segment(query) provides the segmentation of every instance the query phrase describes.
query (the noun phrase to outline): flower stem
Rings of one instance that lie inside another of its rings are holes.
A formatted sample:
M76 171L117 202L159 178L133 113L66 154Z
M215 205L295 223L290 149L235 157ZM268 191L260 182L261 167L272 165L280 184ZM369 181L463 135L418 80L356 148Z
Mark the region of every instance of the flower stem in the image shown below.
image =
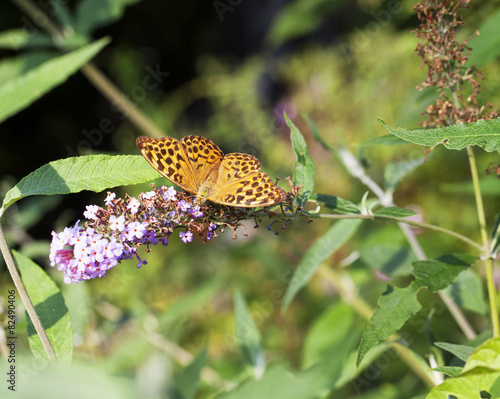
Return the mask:
M493 262L491 258L491 254L488 251L488 235L486 229L486 222L483 203L480 189L478 173L475 157L472 147L468 145L467 150L474 190L479 224L482 242L482 252L485 263L487 285L490 305L491 320L493 329L493 336L496 337L500 336L500 327L498 315L498 309L496 287L495 289L493 270Z
M339 219L354 219L358 218L363 219L373 219L377 218L391 220L402 223L440 232L454 237L466 243L482 252L483 251L483 247L469 238L465 236L448 229L438 226L422 222L419 222L411 220L407 220L390 216L382 215L362 215L358 214L354 215L320 214L308 214L307 216L311 218Z
M51 363L57 364L57 360L56 356L46 332L36 312L32 302L20 276L7 244L3 229L0 223L0 250L2 253L6 264L15 286L19 294L27 312L39 336Z

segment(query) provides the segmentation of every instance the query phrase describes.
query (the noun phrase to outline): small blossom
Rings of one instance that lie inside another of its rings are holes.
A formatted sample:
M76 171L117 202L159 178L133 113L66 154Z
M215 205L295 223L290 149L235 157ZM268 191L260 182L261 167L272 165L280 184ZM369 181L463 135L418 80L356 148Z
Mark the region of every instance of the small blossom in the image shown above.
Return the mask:
M136 214L138 212L140 204L140 201L135 198L132 198L129 203L127 207L130 211L132 214Z
M177 192L171 185L164 193L163 196L165 201L171 201L176 200L176 196Z
M108 206L112 205L113 201L116 197L116 194L112 192L109 192L105 200L105 205Z
M195 220L199 217L203 217L203 212L200 211L200 207L199 205L195 205L194 207L188 210L188 213L191 214L193 219Z
M99 207L96 205L89 205L86 207L86 211L84 213L84 217L91 220L96 220L98 219L97 214Z
M120 232L124 230L125 226L125 218L122 214L118 217L114 216L116 215L111 215L109 219L109 223L111 230L116 230L120 231Z
M131 223L126 227L125 234L128 240L141 239L146 234L147 230L147 222L146 222L141 223L136 221Z
M188 242L192 242L193 238L193 236L192 232L189 231L185 232L181 231L179 234L179 238L180 237L182 242L187 244Z
M156 192L153 190L145 193L141 193L140 196L141 199L151 200L152 199L156 196Z
M191 207L191 206L187 201L183 200L182 200L178 202L178 206L179 206L182 212L184 212L188 211Z

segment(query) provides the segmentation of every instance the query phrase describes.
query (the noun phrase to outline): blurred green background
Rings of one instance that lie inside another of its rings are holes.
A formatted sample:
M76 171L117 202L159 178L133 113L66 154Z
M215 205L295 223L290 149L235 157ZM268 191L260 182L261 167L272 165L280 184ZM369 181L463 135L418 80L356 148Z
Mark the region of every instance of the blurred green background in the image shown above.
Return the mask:
M363 160L369 174L382 185L385 164L425 156L424 149L414 146L362 146L363 142L386 133L373 117L380 117L393 127L418 128L422 110L434 99L433 91L419 92L414 88L426 77L413 50L418 42L410 32L418 22L412 10L413 2L370 0L347 1L343 0L175 1L143 0L127 7L121 21L94 31L93 37L111 36L112 42L93 61L165 134L180 138L189 134L203 135L217 143L224 152L247 152L257 156L268 174L281 177L280 186L290 189L284 178L292 175L295 161L282 111L286 111L305 136L316 167L315 191L359 202L367 189L348 175L331 153L315 141L303 117L312 117L328 144L342 143ZM296 369L308 363L304 347L315 321L340 306L337 291L318 275L301 291L285 314L280 313L281 301L293 269L314 240L331 226L330 220L298 220L277 235L267 230L265 219L258 230L249 221L247 238L241 231L235 241L229 232L205 245L200 240L187 246L174 238L167 248L154 248L147 256L149 264L137 270L133 261L123 262L103 279L67 286L62 282L62 274L48 265L49 235L80 219L87 204L102 205L106 194L85 192L61 197L32 197L11 206L3 221L11 246L36 260L58 283L69 306L75 331L75 358L87 364L96 364L147 386L150 377L159 384L179 369L178 356L163 347L169 343L195 355L208 345L208 363L222 381L240 380L247 374L234 342L233 290L240 288L262 337L267 361L284 361ZM91 153L136 154L135 137L144 134L126 120L79 72L36 103L0 125L0 191L2 195L26 174L54 159ZM394 195L397 206L415 208L425 221L479 238L466 153L436 149L416 172L404 180ZM338 268L349 255L359 256L348 270L361 296L373 305L387 285L374 272L373 252L386 250L385 245L406 245L396 225L366 221L353 239L329 260L329 267ZM397 360L362 388L367 397L411 397L422 388L416 378ZM460 32L461 41L472 34L487 17L500 9L500 1L475 0L463 14L467 24ZM429 257L468 249L446 236L424 231L419 237ZM482 101L500 104L500 66L497 60L485 66ZM27 20L11 2L4 2L0 18L0 30L23 27ZM353 322L352 334L359 334L367 322L344 308L330 327L343 331ZM453 320L445 312L433 328L441 341L460 334L447 328ZM499 193L494 179L490 179L491 193L486 193L485 209L491 223ZM152 90L144 90L144 79L153 70L167 73ZM477 152L479 168L483 172L491 162L498 162L497 154ZM13 286L3 264L0 268L0 297ZM416 348L426 354L428 343L423 334L411 330ZM146 185L116 189L117 195L135 195L150 188ZM357 394L353 383L330 397L350 397ZM110 133L95 132L101 122L110 119L114 127ZM479 330L484 327L482 315L472 312L468 314ZM206 397L221 386L207 383L198 397ZM158 379L148 376L148 369L160 369ZM1 58L16 56L15 52L2 50ZM22 322L17 334L24 335ZM74 9L76 1L66 3Z

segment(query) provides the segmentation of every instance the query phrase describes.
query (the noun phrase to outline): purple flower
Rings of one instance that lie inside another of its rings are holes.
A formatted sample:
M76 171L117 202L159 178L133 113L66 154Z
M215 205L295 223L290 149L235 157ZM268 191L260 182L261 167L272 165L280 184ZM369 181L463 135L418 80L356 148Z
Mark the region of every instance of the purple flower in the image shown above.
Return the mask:
M139 194L137 198L116 199L115 193L108 193L105 201L106 208L91 205L87 206L84 215L87 219L81 228L78 220L74 226L67 227L60 233L53 232L49 258L51 265L64 272L65 283L77 282L102 277L123 260L137 258L139 267L148 263L139 257L137 250L142 245L156 245L160 243L166 247L169 243L169 238L175 229L181 228L179 235L182 242L186 244L193 241L194 235L189 229L194 220L206 216L199 205L193 205L185 199L185 194L176 192L172 187L162 187L145 193ZM212 239L218 226L214 222L208 225L207 240Z
M191 214L192 218L195 220L199 217L203 217L203 212L200 211L200 209L199 205L195 205L194 207L188 210L188 213Z
M214 235L214 231L216 230L218 226L212 222L209 224L208 231L206 236L206 240L210 240L212 239Z
M126 226L125 235L127 239L131 241L138 238L140 241L147 232L147 222L139 223L141 222L136 221L132 222Z
M116 230L120 231L120 232L124 230L125 226L125 218L122 214L118 217L114 216L116 215L111 215L109 219L109 223L111 230Z
M112 205L113 201L116 197L116 194L112 192L109 192L105 200L105 205L108 206Z
M145 193L141 193L140 196L141 199L151 200L152 199L155 197L156 197L156 192L153 190Z
M84 217L90 220L96 220L98 219L97 214L99 207L96 205L89 205L86 207L86 211L84 213Z
M132 214L136 214L138 212L140 204L140 202L138 199L134 198L132 198L127 206L127 210L128 208Z
M185 232L181 231L179 234L179 238L180 237L182 242L186 244L189 242L192 242L193 238L193 236L192 232L189 231Z
M165 201L171 201L176 200L176 197L177 191L171 186L164 192L163 197Z
M182 200L180 201L179 201L177 205L178 205L182 212L184 212L188 211L191 207L191 206L187 201L183 200Z

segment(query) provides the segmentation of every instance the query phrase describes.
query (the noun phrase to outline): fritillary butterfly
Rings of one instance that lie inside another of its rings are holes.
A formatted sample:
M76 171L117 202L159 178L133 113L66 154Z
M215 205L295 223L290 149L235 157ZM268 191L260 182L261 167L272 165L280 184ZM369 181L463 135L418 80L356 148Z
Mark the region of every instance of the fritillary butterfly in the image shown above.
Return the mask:
M179 140L172 137L159 138L137 137L136 144L144 158L162 175L181 188L196 195L195 202L200 205L207 200L220 204L241 207L263 207L278 204L285 201L287 197L286 192L275 184L268 175L260 171L260 162L254 156L243 153L232 153L224 155L217 145L210 140L200 136L191 135Z

